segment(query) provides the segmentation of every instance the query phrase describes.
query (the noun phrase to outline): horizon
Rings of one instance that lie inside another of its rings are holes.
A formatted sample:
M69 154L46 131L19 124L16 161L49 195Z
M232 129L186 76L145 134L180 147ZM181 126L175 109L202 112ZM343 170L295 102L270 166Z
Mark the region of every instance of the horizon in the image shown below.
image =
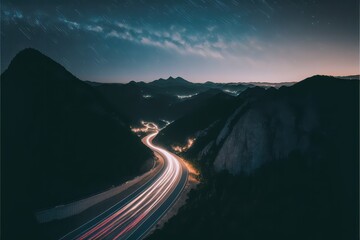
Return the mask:
M360 74L353 74L338 76L319 74L314 74L316 75L309 76L303 79L291 81L277 82L269 82L265 81L259 82L248 82L238 81L230 82L210 81L201 81L197 82L184 78L180 76L176 76L162 77L155 79L147 81L140 80L140 81L131 80L127 82L102 82L83 80L85 81L97 83L111 84L114 83L124 84L128 84L132 82L140 83L141 82L146 83L150 83L154 81L161 80L168 80L171 78L175 79L177 78L181 78L189 82L203 84L209 82L213 83L236 84L240 83L249 84L253 84L258 83L256 84L266 83L273 84L292 83L297 83L307 79L310 78L317 76L324 76L337 78L352 77L352 76L359 77L360 75Z
M289 81L278 82L258 81L250 81L252 82L240 81L225 82L217 81L193 81L189 79L185 78L181 76L176 76L160 77L155 79L147 80L131 80L126 82L110 81L96 81L78 78L81 80L87 82L111 84L115 83L122 84L128 84L132 82L137 82L150 83L154 81L160 80L164 80L175 79L180 78L184 80L192 83L196 83L203 84L209 82L214 83L235 84L241 83L246 84L260 84L265 83L272 84L293 83L297 83L309 78L316 76L325 76L339 78L345 78L354 77L352 76L359 78L360 74L360 73L356 74L352 74L333 76L335 75L316 74L309 76L299 80ZM23 49L16 54L11 60L9 63L10 66L11 61L21 52L28 49L32 49L48 57L56 62L62 66L68 71L75 76L77 75L73 73L60 63L54 59L41 52L40 50L29 47L24 49ZM2 69L1 74L2 74L7 70L9 66L8 66L4 69Z
M98 82L113 82L148 81L167 76L181 76L194 82L289 82L303 79L317 74L336 76L350 75L359 71L359 24L358 20L359 4L357 0L347 0L341 3L322 0L316 1L303 0L299 2L256 0L246 2L238 1L205 1L198 3L191 1L160 1L153 3L132 1L120 2L107 0L99 4L92 0L83 5L81 1L54 1L44 4L37 0L33 0L30 4L19 0L11 1L7 0L2 2L1 15L2 34L1 34L2 46L1 69L5 69L13 56L22 49L28 47L36 48L62 65L81 79Z

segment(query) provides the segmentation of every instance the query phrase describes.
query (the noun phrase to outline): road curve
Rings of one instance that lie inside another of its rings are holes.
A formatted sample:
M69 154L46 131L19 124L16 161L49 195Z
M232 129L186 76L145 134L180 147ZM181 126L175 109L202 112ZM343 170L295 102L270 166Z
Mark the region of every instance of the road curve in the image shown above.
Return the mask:
M140 187L127 197L112 207L93 219L76 229L61 238L61 240L76 239L141 239L158 221L167 211L171 207L182 191L187 181L188 175L188 171L185 165L181 162L171 153L160 147L153 145L152 141L159 131L155 131L144 138L143 141L148 147L161 156L164 160L163 168L151 179Z

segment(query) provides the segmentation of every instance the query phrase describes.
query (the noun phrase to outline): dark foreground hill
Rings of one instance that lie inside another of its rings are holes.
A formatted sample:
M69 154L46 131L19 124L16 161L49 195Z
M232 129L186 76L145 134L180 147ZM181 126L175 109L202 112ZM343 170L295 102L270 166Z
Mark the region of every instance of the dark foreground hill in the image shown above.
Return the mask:
M197 131L201 131L192 147L182 154L200 167L203 175L202 182L196 190L191 192L189 200L176 217L170 220L162 230L156 232L150 239L313 239L359 239L359 80L346 80L323 76L314 76L290 87L283 87L277 90L254 88L245 91L236 99L237 105L220 127L215 124L205 131L203 125L196 123L201 129L193 130L187 119L206 122L206 116L199 118L197 114L202 108L170 124L157 139L164 145L174 136L181 135L180 141L194 136ZM228 102L223 107L229 106Z
M78 79L57 63L34 49L26 49L17 54L7 69L1 76L1 150L2 232L5 239L21 239L22 233L28 240L35 230L32 212L37 209L53 206L77 199L110 187L146 170L146 161L152 157L151 153L130 130L127 121L95 91L92 87Z

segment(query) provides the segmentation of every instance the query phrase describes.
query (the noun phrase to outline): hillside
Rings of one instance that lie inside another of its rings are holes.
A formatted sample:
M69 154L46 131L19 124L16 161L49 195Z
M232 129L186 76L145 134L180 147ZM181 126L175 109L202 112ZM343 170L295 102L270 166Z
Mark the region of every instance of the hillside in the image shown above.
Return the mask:
M57 205L92 194L110 187L147 170L151 163L152 154L130 130L127 121L90 86L77 78L60 65L34 49L25 49L16 55L7 69L1 76L1 125L2 131L1 152L2 166L1 170L3 202L2 200L4 231L8 233L16 228L19 219L24 219L24 223L28 224L34 210ZM32 232L36 229L29 227Z
M358 141L354 132L358 127L358 81L351 81L322 76L315 76L290 87L283 87L276 91L266 91L253 102L246 105L248 109L240 115L236 116L237 120L229 130L224 129L223 138L223 143L213 165L217 170L226 169L232 173L248 172L269 161L280 159L286 159L294 151L299 152L309 158L319 158L329 154L329 145L335 153L348 154L354 158Z
M202 182L196 190L192 191L186 205L180 211L178 215L167 223L163 229L155 232L149 239L221 239L340 239L358 239L359 187L358 181L359 155L359 82L322 76L314 76L290 87L283 87L278 90L270 88L266 90L253 88L245 91L238 97L243 99L217 130L200 136L189 150L181 153L185 158L190 159L202 170ZM185 121L180 119L168 126L184 126ZM171 131L185 132L190 128L183 127ZM201 147L196 145L201 142Z
M163 124L162 120L173 121L181 117L206 103L208 99L219 93L233 94L233 92L241 91L249 87L241 84L211 84L192 83L179 77L174 78L156 80L149 83L139 82L132 82L125 84L110 84L88 83L99 91L100 95L108 101L114 108L123 113L128 120L134 125L138 124L141 120L152 121L160 125Z

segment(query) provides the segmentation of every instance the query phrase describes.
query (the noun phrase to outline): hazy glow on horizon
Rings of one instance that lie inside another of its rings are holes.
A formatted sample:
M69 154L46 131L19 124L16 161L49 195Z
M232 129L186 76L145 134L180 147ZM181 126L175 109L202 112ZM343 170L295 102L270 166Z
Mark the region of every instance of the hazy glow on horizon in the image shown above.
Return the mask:
M101 4L89 0L86 5L79 1L54 1L43 5L41 0L34 0L31 4L18 0L7 0L2 3L1 15L2 33L1 37L2 45L1 67L3 72L17 52L27 47L36 48L63 65L74 74L84 80L107 82L151 81L156 79L180 76L192 82L281 82L298 81L316 74L341 76L359 74L359 2L355 0L333 1L320 0L284 1L257 0L249 1L209 1L205 0L201 2L172 0L147 3L136 1L116 1L104 0Z

